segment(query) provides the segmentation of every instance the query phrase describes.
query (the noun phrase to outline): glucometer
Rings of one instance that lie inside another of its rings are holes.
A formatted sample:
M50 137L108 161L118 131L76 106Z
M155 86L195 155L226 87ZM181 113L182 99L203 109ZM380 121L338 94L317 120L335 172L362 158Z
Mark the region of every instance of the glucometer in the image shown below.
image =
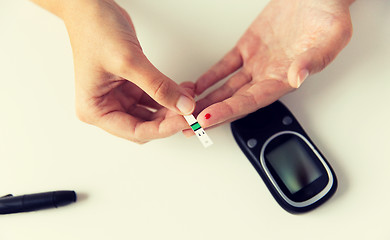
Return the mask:
M231 123L231 129L234 137L243 152L253 165L280 206L289 212L294 213L299 213L308 211L318 206L331 197L337 189L337 181L335 173L325 158L317 148L293 115L279 100L272 104Z

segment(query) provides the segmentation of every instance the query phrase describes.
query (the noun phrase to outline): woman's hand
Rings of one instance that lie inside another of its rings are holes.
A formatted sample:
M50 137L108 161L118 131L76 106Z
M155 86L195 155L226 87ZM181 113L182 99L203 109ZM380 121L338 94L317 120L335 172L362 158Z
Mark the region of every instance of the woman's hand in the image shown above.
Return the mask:
M233 49L196 81L196 94L200 94L217 82L232 74L225 84L208 95L197 103L197 111L202 110L198 116L199 123L204 127L209 127L214 125L232 121L269 104L276 100L293 89L298 88L308 76L324 69L348 43L352 34L352 28L349 10L349 6L352 1L334 0L327 1L319 0L272 0L255 20Z
M34 1L56 14L63 19L68 31L73 51L75 71L76 103L77 114L82 121L95 125L117 136L139 143L143 143L153 139L167 137L188 127L182 115L192 113L195 103L192 96L195 84L188 83L180 86L160 72L151 64L143 53L139 43L131 20L127 12L112 0L56 0L57 4L49 4L48 1L36 0Z

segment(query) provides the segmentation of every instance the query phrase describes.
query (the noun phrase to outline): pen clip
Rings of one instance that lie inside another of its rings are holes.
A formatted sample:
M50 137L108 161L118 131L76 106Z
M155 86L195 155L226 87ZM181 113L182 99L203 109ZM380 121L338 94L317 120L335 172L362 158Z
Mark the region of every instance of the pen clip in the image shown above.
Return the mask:
M7 194L7 195L0 197L1 198L13 197L13 195L11 194Z

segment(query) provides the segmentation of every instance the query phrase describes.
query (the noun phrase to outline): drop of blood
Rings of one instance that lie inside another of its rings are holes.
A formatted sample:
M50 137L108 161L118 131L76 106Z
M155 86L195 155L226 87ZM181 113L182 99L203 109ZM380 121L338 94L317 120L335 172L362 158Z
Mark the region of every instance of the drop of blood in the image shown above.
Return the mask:
M205 119L209 119L211 116L212 115L208 113L205 115Z

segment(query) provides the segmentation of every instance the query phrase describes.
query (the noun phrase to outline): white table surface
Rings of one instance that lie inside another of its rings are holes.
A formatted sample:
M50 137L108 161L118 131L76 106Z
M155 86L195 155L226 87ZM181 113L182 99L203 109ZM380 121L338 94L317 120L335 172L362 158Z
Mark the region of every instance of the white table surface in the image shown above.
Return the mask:
M354 27L354 35L349 45L328 68L319 74L310 77L300 89L281 99L291 109L336 171L339 182L338 190L332 199L314 211L301 215L292 215L284 211L274 200L255 170L237 146L227 125L207 131L216 144L205 150L195 138L187 139L180 134L140 146L113 136L95 127L80 122L75 115L72 53L65 28L59 19L27 1L0 1L0 110L0 195L21 194L64 189L72 189L87 196L78 202L66 207L36 212L0 216L0 240L27 239L170 239L214 239L390 239L389 219L390 211L390 124L390 2L385 0L357 1L351 8ZM129 11L146 54L160 70L178 82L194 80L230 49L268 1L237 1L215 0L180 1L176 0L121 0L120 4Z

